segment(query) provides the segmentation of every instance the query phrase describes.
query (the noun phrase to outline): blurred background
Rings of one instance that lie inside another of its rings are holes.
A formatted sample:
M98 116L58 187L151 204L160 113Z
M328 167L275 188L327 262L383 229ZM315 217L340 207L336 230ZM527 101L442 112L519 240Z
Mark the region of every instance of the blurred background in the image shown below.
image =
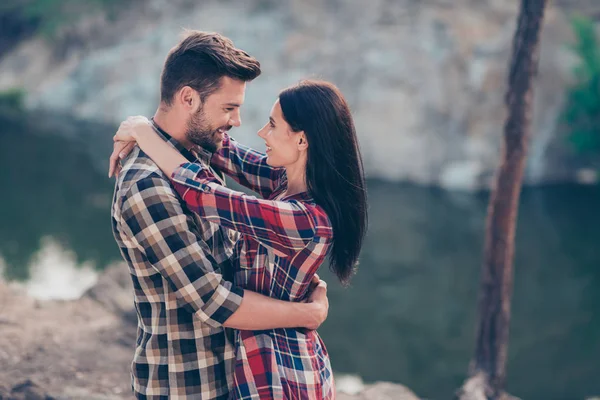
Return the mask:
M3 0L0 9L0 276L12 288L20 288L39 309L44 300L73 300L92 288L108 268L125 268L110 230L110 205L114 182L106 177L115 126L128 115L153 115L159 99L159 77L166 54L186 28L221 32L262 62L263 75L248 86L241 127L231 132L238 140L262 148L255 132L264 124L279 90L306 77L329 79L343 91L353 109L368 178L370 225L358 273L349 289L342 288L331 274L322 272L329 283L330 316L320 330L341 383L386 381L403 384L425 399L447 399L463 383L474 346L479 279L488 191L499 157L505 115L503 98L518 5L517 0L202 0ZM507 390L524 399L584 399L600 393L600 189L597 184L600 154L600 6L597 0L556 0L547 7L541 45L541 59L535 89L533 131L518 224ZM21 358L10 342L1 342L0 385L13 385L16 374L35 373L37 352ZM0 300L0 330L5 313L15 338L26 330L27 311L11 316L10 300ZM122 368L126 375L134 348L126 346ZM102 358L103 350L87 351L87 358Z

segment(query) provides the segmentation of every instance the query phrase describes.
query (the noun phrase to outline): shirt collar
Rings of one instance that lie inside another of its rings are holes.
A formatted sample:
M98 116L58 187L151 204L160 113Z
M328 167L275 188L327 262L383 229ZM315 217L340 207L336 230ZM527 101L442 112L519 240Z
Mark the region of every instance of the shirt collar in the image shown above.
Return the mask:
M170 144L184 156L188 161L193 162L199 159L209 165L212 153L205 149L199 146L195 146L191 149L188 149L170 135L164 130L151 118L151 123L158 135L162 137L164 140Z
M278 200L282 201L295 200L314 203L314 199L307 190L306 191L290 195L285 195ZM287 177L284 175L282 183L278 188L274 190L269 198L271 199L275 198L281 194L281 193L287 189Z

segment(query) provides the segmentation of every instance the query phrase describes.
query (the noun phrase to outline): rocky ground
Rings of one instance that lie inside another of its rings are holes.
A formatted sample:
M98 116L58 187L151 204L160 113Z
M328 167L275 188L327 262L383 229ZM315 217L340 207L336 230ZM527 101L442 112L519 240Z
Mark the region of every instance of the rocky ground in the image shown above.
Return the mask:
M0 366L0 399L112 399L131 398L129 386L129 366L135 341L135 326L130 319L94 299L93 292L76 301L61 302L57 301L39 302L24 295L19 289L0 283Z
M132 398L129 381L129 368L135 342L135 316L132 312L129 288L129 278L126 274L126 268L111 268L100 278L99 282L80 299L75 301L38 301L29 297L18 287L0 282L0 400L48 400L52 399L111 400ZM373 385L368 385L352 395L339 392L338 399L343 400L389 399L412 400L418 399L412 392L402 386L388 383L380 383Z

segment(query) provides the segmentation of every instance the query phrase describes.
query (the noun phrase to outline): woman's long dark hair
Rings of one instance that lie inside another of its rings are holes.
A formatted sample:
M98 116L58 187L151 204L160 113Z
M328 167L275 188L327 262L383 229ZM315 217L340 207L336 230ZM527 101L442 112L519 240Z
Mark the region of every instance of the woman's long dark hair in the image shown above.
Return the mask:
M280 92L279 99L284 118L294 132L304 131L308 142L306 177L308 191L318 205L324 209L332 223L334 239L329 257L331 270L335 273L343 284L347 284L355 270L367 225L367 204L363 165L353 120L347 103L338 88L328 82L311 80L307 80Z

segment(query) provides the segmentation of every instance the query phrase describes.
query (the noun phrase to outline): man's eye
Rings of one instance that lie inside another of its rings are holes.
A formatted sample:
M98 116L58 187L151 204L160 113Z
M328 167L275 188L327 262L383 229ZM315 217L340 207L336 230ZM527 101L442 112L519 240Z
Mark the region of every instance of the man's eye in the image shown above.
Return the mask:
M226 111L229 112L233 111L235 109L233 108L226 108Z
M269 122L269 125L274 128L275 126L273 122Z

